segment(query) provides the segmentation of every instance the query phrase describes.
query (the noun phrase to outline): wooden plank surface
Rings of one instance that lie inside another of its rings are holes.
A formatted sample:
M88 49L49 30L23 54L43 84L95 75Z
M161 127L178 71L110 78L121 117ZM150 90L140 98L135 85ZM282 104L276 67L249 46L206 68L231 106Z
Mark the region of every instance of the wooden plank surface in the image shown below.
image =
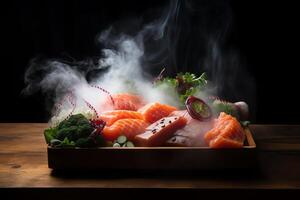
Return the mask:
M259 161L259 170L251 172L246 171L238 172L220 172L219 174L207 172L199 173L187 173L179 172L175 174L148 172L135 173L131 172L125 173L106 173L104 174L91 172L86 174L70 174L55 172L48 168L47 161L47 148L42 134L46 124L6 123L0 125L0 188L93 188L112 189L129 188L131 189L138 188L199 189L300 189L300 125L295 125L291 126L285 125L253 125L250 127L257 145Z

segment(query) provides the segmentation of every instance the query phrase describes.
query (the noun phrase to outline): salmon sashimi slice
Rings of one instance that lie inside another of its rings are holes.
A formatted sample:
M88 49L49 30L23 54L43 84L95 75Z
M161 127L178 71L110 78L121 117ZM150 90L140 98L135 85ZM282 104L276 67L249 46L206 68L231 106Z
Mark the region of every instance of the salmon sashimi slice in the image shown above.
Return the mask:
M219 116L215 121L212 129L205 134L204 138L207 144L212 148L239 148L243 147L243 145L245 138L245 133L239 122L233 117L223 112L221 112Z
M134 141L137 146L161 146L171 137L172 137L175 132L179 129L183 128L186 124L187 120L183 117L173 116L175 117L165 117L152 124L148 127L147 128L145 132L136 136L135 135Z
M112 141L116 139L117 139L117 137L121 135L125 135L129 140L131 140L137 135L143 133L148 125L144 120L138 119L122 119L118 120L110 126L105 127L103 130L103 137L107 140Z
M129 110L136 111L140 108L145 105L144 99L141 96L137 95L130 94L126 93L122 93L120 94L116 94L112 95L113 101L114 99L114 104L113 108L116 110ZM111 101L108 102L112 103Z
M146 105L137 111L140 112L144 117L145 121L150 122L148 123L153 123L162 118L167 116L174 111L177 110L175 107L169 105L157 103L157 102L155 103L150 103Z
M138 112L134 111L126 110L113 110L111 111L107 111L100 114L99 118L106 122L107 127L108 126L112 126L111 125L118 120L123 119L138 119L143 120L144 118L142 114Z

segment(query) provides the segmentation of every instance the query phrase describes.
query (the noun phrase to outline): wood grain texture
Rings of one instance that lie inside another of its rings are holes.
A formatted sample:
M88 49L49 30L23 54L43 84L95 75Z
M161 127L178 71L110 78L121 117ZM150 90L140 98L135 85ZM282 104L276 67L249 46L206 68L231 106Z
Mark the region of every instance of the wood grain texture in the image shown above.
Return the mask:
M230 172L224 171L218 174L209 172L191 173L176 172L175 174L148 172L135 173L131 172L125 173L102 173L70 174L63 172L54 172L48 168L47 155L47 146L44 141L43 131L47 124L24 124L26 123L12 124L0 124L0 188L93 188L112 189L129 188L127 189L148 188L189 189L294 189L300 189L300 126L274 125L253 125L250 127L259 152L259 170L251 172L246 171L234 172Z

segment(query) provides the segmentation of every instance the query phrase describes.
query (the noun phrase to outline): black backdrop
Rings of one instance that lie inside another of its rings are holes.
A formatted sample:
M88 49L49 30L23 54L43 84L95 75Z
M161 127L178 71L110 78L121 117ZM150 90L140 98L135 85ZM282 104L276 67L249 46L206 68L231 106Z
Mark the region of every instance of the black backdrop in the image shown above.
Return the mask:
M111 23L122 18L140 16L149 8L164 5L164 1L155 0L149 1L127 0L121 1L113 0L105 1L87 0L61 1L57 0L35 1L30 0L26 1L11 1L6 5L2 4L1 21L1 75L0 79L1 95L0 101L1 105L0 116L0 122L46 122L49 116L45 110L44 98L39 94L24 98L20 93L24 86L23 76L30 59L38 55L42 55L46 57L56 57L63 54L67 54L77 59L97 55L99 50L95 43L95 36ZM299 16L296 3L283 1L277 2L273 1L233 0L228 2L232 8L234 17L233 42L250 67L248 69L255 78L256 84L256 102L254 119L256 123L300 123L298 98L299 88L299 78L298 74L299 60L299 54L296 29L299 24L297 20Z

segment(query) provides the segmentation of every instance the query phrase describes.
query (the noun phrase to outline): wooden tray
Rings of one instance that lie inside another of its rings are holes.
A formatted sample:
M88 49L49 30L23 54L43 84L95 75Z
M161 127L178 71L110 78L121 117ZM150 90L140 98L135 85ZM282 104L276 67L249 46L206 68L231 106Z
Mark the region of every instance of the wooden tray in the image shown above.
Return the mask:
M48 147L48 164L49 168L63 170L61 169L84 170L158 170L199 170L208 169L212 170L219 169L230 169L253 168L256 164L256 146L251 133L247 128L246 133L246 139L244 147L240 149L212 149L208 147L144 147L122 148L105 147L97 148L85 148L65 149Z

